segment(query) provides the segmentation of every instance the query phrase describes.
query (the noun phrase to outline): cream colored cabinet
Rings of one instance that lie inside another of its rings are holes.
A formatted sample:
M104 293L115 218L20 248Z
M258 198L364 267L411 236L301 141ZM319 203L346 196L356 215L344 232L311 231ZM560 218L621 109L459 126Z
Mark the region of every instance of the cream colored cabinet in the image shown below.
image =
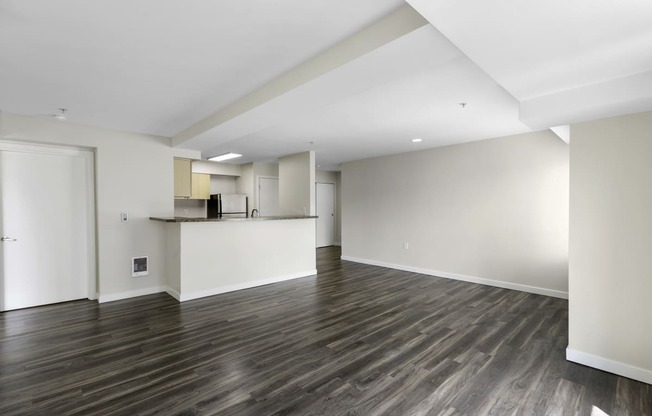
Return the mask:
M192 173L192 180L191 178L192 186L191 199L196 199L205 200L210 199L210 174L200 174Z
M189 199L192 195L192 183L191 160L189 159L174 158L174 195L175 199Z

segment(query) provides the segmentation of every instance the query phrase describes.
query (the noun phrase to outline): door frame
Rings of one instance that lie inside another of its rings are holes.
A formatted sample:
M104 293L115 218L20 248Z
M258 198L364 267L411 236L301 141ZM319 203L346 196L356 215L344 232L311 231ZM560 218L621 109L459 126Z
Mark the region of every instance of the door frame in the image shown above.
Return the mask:
M87 262L88 267L87 274L88 278L87 285L87 295L88 299L97 300L97 246L96 233L97 235L95 180L95 164L96 150L93 148L68 146L52 144L28 142L21 142L3 139L0 139L0 151L66 156L76 156L85 159L86 175L86 179L87 236L86 241L88 249L87 251L88 255Z

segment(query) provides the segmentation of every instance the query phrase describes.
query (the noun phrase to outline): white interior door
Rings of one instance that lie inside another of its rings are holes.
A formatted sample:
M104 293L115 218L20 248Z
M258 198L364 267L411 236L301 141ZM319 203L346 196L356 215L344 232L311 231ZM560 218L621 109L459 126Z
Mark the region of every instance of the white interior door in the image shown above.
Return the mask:
M335 244L335 193L334 184L328 183L316 183L316 208L318 217L316 221L316 246L319 247L331 246Z
M69 149L52 149L45 147L27 146L27 151L21 146L4 146L0 144L0 234L3 238L0 244L0 310L9 310L90 297L89 281L94 278L94 261L90 260L94 253L91 224L94 228L91 198L89 193L92 189L92 152Z
M258 177L258 207L260 216L270 216L279 215L279 191L278 178L266 177Z

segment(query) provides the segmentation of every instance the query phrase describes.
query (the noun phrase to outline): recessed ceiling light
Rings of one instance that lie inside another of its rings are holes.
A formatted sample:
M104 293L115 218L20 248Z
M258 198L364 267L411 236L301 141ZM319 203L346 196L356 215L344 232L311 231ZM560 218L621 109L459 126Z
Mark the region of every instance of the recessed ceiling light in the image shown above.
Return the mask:
M423 141L423 139L419 138L414 138L410 141L414 143L419 143Z
M242 154L233 153L229 152L231 153L227 153L209 158L208 160L213 161L223 161L232 159L240 157L242 157Z

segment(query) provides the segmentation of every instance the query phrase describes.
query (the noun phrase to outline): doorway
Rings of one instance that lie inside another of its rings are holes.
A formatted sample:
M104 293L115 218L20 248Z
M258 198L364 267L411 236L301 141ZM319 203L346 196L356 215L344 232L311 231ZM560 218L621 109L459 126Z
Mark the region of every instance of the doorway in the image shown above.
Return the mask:
M316 225L316 247L320 247L331 246L335 244L335 186L331 183L316 183L316 212L317 216Z
M96 295L95 245L94 166L94 156L93 151L61 147L0 141L0 243L0 310L10 310L85 298L95 299Z
M272 216L279 215L279 182L277 177L272 177L258 176L258 208L260 216Z

